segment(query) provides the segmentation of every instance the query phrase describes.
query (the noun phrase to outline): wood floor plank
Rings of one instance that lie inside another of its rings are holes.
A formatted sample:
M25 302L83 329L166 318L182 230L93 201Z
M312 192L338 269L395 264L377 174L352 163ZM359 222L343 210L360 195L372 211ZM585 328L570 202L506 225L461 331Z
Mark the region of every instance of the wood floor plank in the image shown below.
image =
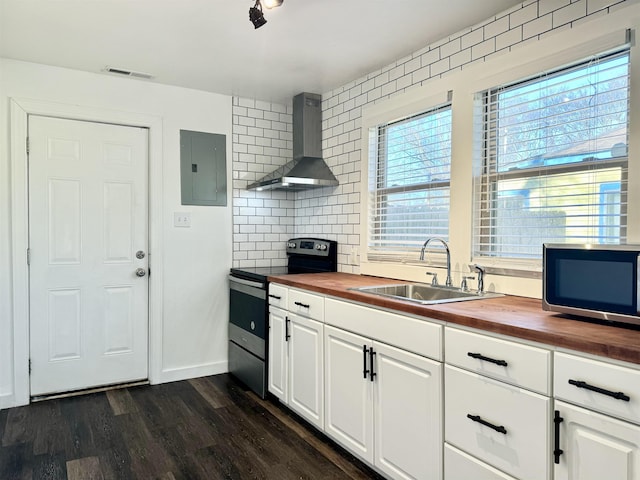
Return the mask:
M67 480L105 480L100 466L100 462L98 457L86 457L79 459L71 460L66 462L67 472Z
M106 392L106 396L115 416L119 415L137 412L138 407L131 396L128 389L114 389Z
M215 384L209 381L205 378L198 378L196 379L192 379L188 381L213 408L219 408L232 405L233 403L227 395L222 393L219 389L216 388Z

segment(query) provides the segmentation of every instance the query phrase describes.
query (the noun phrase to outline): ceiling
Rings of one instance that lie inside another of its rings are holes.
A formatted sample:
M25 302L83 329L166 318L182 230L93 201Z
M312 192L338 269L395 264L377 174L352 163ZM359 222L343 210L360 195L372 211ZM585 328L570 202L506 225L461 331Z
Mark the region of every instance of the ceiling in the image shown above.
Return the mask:
M323 93L363 76L448 35L480 22L521 2L517 0L319 0L285 0L281 7L264 11L267 24L255 30L247 17L254 0L0 0L0 56L10 58L100 73L107 66L152 74L154 82L286 104L294 94L304 91Z

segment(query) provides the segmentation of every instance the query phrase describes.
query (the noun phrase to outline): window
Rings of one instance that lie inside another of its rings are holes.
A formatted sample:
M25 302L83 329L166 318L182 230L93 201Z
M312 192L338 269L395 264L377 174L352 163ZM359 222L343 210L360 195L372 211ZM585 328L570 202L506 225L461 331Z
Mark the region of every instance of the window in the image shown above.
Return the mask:
M474 256L540 259L543 243L624 243L626 239L626 212L629 88L629 53L625 52L604 56L573 67L508 86L492 89L481 94L483 135L483 145L479 173L474 179Z
M451 152L451 107L449 105L424 113L370 129L369 188L370 199L369 208L368 259L382 259L403 252L418 251L429 236L448 238Z

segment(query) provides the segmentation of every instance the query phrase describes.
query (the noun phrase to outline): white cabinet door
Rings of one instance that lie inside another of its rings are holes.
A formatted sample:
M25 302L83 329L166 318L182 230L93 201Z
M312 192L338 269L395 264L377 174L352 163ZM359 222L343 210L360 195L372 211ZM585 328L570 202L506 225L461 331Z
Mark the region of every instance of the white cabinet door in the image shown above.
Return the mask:
M288 403L290 407L315 426L322 429L324 424L324 387L323 360L324 356L323 347L323 324L319 322L288 313L289 325L288 330L289 336L289 388Z
M446 443L444 449L444 480L517 480L512 477L488 465Z
M428 480L442 478L442 365L438 362L374 341L373 346L375 354L374 370L375 452L375 465L394 479L419 479Z
M370 339L325 325L325 404L326 414L324 430L326 434L351 452L373 465L374 460L373 451L374 420L373 415L373 386L368 373L368 351L372 346Z
M564 451L555 465L555 480L601 480L605 479L626 480L640 480L640 427L597 413L556 400L555 405L563 420L560 424L560 448Z
M288 333L288 321L286 312L277 308L271 307L269 315L268 378L268 390L278 398L282 402L287 403L288 388L288 356L287 341L286 337Z

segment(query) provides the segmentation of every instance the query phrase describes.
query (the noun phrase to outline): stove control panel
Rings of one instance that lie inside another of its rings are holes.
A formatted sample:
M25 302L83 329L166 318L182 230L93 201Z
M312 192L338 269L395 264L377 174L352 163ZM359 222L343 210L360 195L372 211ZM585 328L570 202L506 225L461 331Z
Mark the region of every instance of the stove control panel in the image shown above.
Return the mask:
M336 242L327 240L312 238L297 238L287 241L286 246L287 254L315 256L329 256L330 252L336 249Z

